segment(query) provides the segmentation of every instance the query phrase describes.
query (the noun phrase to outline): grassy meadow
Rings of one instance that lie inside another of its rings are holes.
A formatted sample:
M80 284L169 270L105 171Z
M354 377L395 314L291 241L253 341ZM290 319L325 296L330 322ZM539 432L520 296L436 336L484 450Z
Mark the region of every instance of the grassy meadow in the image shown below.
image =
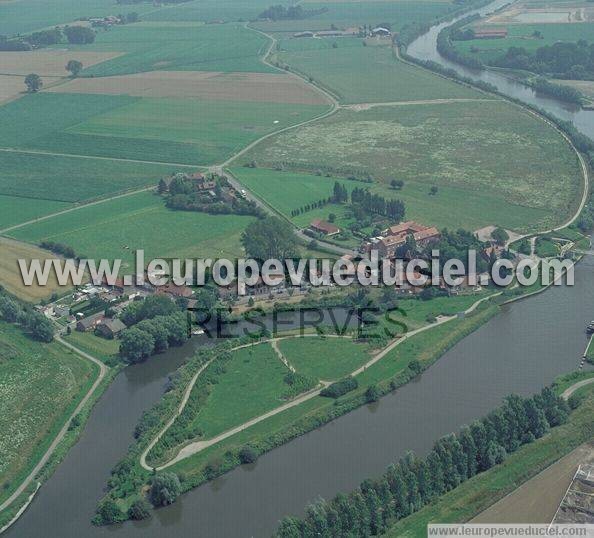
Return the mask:
M270 344L266 343L234 351L231 360L224 365L225 371L218 377L218 382L210 387L207 401L200 409L194 420L194 426L201 429L203 439L209 439L255 417L259 416L283 403L282 397L288 387L284 380L288 370L275 353Z
M363 40L355 38L343 38L339 39L291 39L281 41L278 59L292 68L310 77L339 97L342 103L384 102L456 98L487 98L484 94L434 75L426 70L402 62L396 59L390 46L363 46Z
M367 345L354 343L351 339L334 338L303 337L285 339L278 342L279 349L289 362L298 372L316 379L327 381L337 380L348 375L371 359Z
M162 198L150 192L144 192L82 208L37 224L32 224L9 233L16 239L37 244L44 240L58 242L72 246L77 254L93 258L123 259L123 269L133 267L135 249L144 249L146 259L176 257L236 257L241 251L239 240L240 234L251 221L251 217L231 215L211 215L203 213L168 210L165 206Z
M97 367L56 343L41 344L29 339L15 326L0 321L0 399L3 405L3 412L0 417L0 501L4 500L20 483L39 459L82 397L91 386L97 374Z
M561 222L574 211L581 193L583 179L574 153L558 133L529 114L500 100L413 106L376 107L365 111L344 110L326 119L265 140L241 158L241 163L257 162L259 166L274 168L283 164L286 168L306 170L329 169L346 176L369 173L375 181L388 185L392 178L424 184L427 191L433 185L441 189L456 187L461 194L453 205L448 198L441 211L451 211L455 219L462 219L471 206L466 197L486 195L502 199L506 202L496 214L498 224L506 225L510 221L517 230L538 230ZM432 212L427 212L422 221L432 219ZM439 191L433 198L437 204L441 196Z
M477 190L469 190L456 186L440 186L437 196L429 195L429 187L424 181L407 180L402 190L394 190L384 182L364 183L339 177L327 177L305 172L282 171L260 168L233 168L232 173L249 190L292 221L296 226L307 227L313 219L327 219L330 213L335 214L337 226L345 228L356 220L346 205L331 204L291 217L291 211L332 195L334 183L338 181L345 186L349 192L356 188L367 188L389 199L402 199L406 205L406 217L442 228L446 227L451 228L461 227L472 230L494 223L505 225L514 228L520 228L534 221L539 221L549 215L546 210L521 206L508 202L503 195ZM458 207L459 211L453 212L451 207Z

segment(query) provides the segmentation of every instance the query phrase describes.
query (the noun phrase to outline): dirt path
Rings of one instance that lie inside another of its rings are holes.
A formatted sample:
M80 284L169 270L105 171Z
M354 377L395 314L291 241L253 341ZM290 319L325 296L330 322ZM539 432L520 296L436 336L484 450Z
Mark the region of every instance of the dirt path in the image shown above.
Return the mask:
M562 398L567 399L574 393L578 390L583 387L591 384L594 383L594 378L589 378L591 379L586 379L578 382L573 385L567 389L561 394Z
M332 383L328 381L321 381L322 388L316 388L287 403L208 440L192 442L182 448L176 456L166 463L155 468L159 471L167 468L199 452L255 425L273 416L307 401L319 395L322 389ZM414 330L400 338L394 340L362 366L349 375L355 377L382 359L393 350L411 337L444 324L457 318L457 316L441 316L436 323ZM175 415L168 422L158 435L143 452L140 459L141 466L148 471L153 469L146 464L146 457L150 449L154 446L175 420ZM300 335L270 339L255 345L269 342L279 357L284 357L278 348L277 342L289 338L312 337L320 337L316 334ZM204 366L194 377L187 388L177 414L181 413L187 402L190 394L199 375L204 370ZM499 292L479 299L463 313L467 314L473 312L482 303L503 293ZM326 335L326 337L341 338L351 338L350 336ZM251 346L255 344L248 344L232 349L231 351ZM281 358L287 367L291 368L287 360Z
M551 465L521 485L509 494L476 516L471 522L499 524L510 523L533 523L550 524L561 501L574 476L576 470L579 464L594 457L594 447L590 442L580 446Z
M494 101L494 99L480 98L446 98L442 99L421 100L411 101L378 102L368 103L361 103L344 105L340 105L340 109L359 111L363 111L379 107L401 106L418 105L449 104L463 102L471 102Z
M99 368L99 373L91 388L79 403L59 432L35 467L9 498L0 505L0 513L7 508L24 492L35 479L37 475L49 460L56 449L63 439L67 432L70 424L74 417L78 415L95 392L107 373L109 369L105 364L94 357L77 348L71 344L64 341L59 335L55 335L55 340L84 358L96 364Z

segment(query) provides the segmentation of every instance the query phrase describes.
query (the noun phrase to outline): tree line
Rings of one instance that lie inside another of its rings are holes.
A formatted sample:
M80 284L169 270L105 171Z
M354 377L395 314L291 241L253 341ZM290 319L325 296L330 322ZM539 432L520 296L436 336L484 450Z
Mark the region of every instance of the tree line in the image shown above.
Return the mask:
M263 19L269 19L274 21L283 20L300 20L308 18L327 12L327 8L305 10L301 5L291 6L287 7L283 5L273 5L268 8L259 14L258 18Z
M47 343L51 342L54 337L54 329L50 320L43 314L25 306L5 295L0 293L0 318L9 323L17 323L24 331L28 333L36 340Z
M77 25L62 28L56 27L51 29L39 31L25 36L21 36L12 39L5 35L0 35L0 51L26 51L55 45L63 42L64 38L71 44L89 44L95 42L95 32L89 27Z
M308 506L304 518L290 517L283 519L275 534L275 538L358 536L379 535L395 522L415 512L468 479L501 463L521 446L541 437L551 428L567 422L570 411L568 404L548 387L535 396L526 398L515 395L506 398L504 404L483 418L463 427L458 434L451 434L438 440L426 458L422 459L410 452L397 463L390 466L380 479L367 479L354 491L348 494L340 494L330 501L320 500Z

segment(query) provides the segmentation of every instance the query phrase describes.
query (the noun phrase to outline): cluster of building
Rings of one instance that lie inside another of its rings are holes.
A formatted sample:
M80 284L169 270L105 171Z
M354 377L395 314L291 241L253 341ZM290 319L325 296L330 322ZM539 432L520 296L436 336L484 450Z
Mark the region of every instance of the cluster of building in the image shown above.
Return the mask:
M411 221L408 221L392 226L383 231L381 235L373 238L363 243L361 250L364 254L369 254L373 251L377 251L380 258L394 258L401 247L405 246L410 237L414 238L415 243L418 247L423 248L430 244L438 241L440 237L440 233L438 229L434 227L430 227Z
M94 331L100 336L111 339L119 336L126 326L117 316L130 302L143 299L152 294L163 295L175 300L182 297L188 301L188 307L195 307L197 301L193 297L193 291L187 286L180 286L170 283L164 286L153 286L146 277L142 285L126 285L122 278L118 278L113 285L109 285L105 279L102 286L95 286L88 284L78 289L71 297L72 301L68 304L62 301L38 308L48 317L57 318L65 318L80 332ZM71 312L80 304L93 299L99 299L104 305L100 312L87 315L82 311L71 316ZM104 311L108 308L113 311L113 316L106 316Z
M369 30L359 27L357 28L348 28L343 30L335 29L315 31L304 31L293 34L293 38L317 38L340 37L352 36L365 37L370 37L389 38L392 34L389 29L382 27L377 27Z
M483 27L481 28L476 28L472 29L473 33L475 39L497 39L506 38L508 34L508 30L505 28L487 28Z
M93 17L88 19L88 21L92 27L110 27L116 25L123 24L125 21L119 16L110 15L105 17Z

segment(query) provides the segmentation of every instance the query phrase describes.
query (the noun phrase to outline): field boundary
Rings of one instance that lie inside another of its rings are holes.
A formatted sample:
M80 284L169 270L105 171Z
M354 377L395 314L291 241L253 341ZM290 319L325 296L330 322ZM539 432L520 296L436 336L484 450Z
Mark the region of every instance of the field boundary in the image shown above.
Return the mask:
M99 368L99 372L89 391L85 394L64 424L46 451L26 478L4 502L0 506L0 513L6 509L23 494L39 473L48 462L55 451L65 436L72 421L82 410L100 385L110 369L103 362L89 354L64 341L59 335L55 335L55 340L63 346L74 352L81 357L92 362ZM30 498L25 507L19 511L17 515L0 532L1 533L17 520L31 501L34 495L34 493ZM40 488L40 483L36 490Z

